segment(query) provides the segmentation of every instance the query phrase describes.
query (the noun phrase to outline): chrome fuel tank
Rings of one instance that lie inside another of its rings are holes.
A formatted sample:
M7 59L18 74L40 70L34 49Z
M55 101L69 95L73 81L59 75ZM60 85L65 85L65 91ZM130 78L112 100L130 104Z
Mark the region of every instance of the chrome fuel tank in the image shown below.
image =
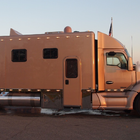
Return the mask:
M33 94L19 93L8 93L8 94L4 96L0 96L0 105L3 106L27 106L36 107L40 107L40 94L32 93Z

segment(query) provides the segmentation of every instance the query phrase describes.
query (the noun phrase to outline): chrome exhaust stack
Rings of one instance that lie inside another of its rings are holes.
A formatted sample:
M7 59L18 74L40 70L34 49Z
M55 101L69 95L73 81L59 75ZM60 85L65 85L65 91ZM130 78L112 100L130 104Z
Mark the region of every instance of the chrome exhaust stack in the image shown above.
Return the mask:
M34 93L30 94L32 93L28 94L24 93L8 93L8 94L4 96L0 96L0 106L24 106L35 107L39 107L41 106L40 99L40 94Z

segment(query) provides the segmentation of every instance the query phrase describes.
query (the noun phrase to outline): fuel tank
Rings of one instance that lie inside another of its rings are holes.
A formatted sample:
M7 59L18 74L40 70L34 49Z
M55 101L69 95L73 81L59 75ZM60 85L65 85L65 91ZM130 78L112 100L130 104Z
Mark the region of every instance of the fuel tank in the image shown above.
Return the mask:
M40 99L40 94L34 93L26 94L28 93L9 93L4 96L0 96L0 106L26 106L35 107L39 107L41 106Z

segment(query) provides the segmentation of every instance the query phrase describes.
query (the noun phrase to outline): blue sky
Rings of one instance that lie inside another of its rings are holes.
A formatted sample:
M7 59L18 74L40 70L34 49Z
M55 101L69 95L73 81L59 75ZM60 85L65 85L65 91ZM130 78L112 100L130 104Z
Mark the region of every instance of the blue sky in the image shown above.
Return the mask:
M1 21L0 32L0 36L9 35L10 27L18 31L23 34L40 34L44 33L48 31L62 31L66 25L71 26L73 31L85 31L89 30L95 32L97 39L97 31L100 31L104 33L108 34L111 21L111 17L113 17L113 36L124 44L128 50L131 55L131 44L133 44L133 48L134 62L140 61L140 41L139 37L140 25L140 0L82 0L0 0L0 17ZM131 35L133 38L133 43L131 43Z

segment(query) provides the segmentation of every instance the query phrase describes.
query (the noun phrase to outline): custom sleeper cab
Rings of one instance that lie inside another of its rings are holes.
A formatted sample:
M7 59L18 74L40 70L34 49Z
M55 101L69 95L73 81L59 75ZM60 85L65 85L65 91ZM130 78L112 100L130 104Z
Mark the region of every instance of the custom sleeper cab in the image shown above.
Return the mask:
M98 39L96 40L93 32L72 32L71 27L66 27L63 32L48 32L44 34L30 35L23 35L11 29L10 36L0 36L0 87L1 95L5 92L7 93L5 96L0 96L0 105L5 106L30 106L46 108L61 109L68 108L91 109L108 109L131 110L136 109L140 114L140 93L139 72L136 71L136 66L132 64L132 60L124 46L120 42L113 38L98 31Z

